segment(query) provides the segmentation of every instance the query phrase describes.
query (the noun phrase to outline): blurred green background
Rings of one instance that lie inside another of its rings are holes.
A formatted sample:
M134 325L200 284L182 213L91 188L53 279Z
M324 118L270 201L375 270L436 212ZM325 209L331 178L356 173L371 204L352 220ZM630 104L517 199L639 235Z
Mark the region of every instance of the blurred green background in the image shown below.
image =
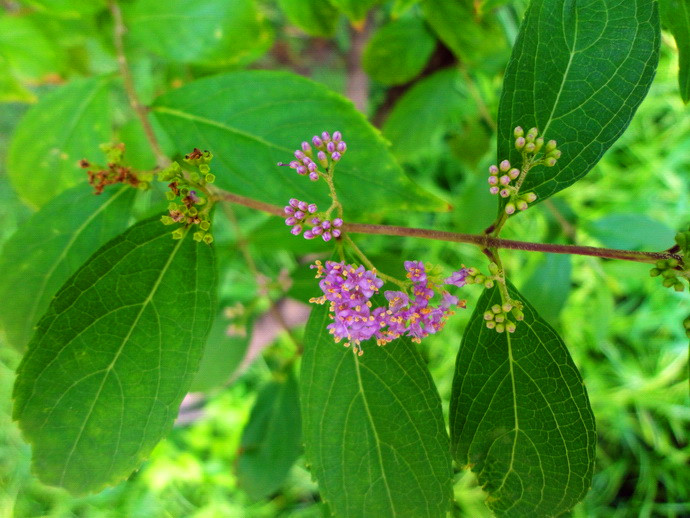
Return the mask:
M452 20L466 40L452 41L433 17L433 1L335 2L342 10L323 2L307 16L293 0L227 2L235 10L231 18L253 29L242 36L232 24L209 42L207 20L223 16L219 2L122 1L125 18L133 24L125 42L142 102L196 78L243 67L288 70L305 75L352 99L391 142L392 149L413 181L453 204L450 213L392 212L376 217L379 222L473 233L481 231L495 216L495 201L486 191L485 170L495 159L494 126L503 73L526 1L458 2L475 10L473 15ZM688 343L680 322L690 313L687 295L664 290L643 264L517 252L502 255L513 282L563 337L583 375L595 413L599 438L596 473L589 496L571 513L577 517L690 516L690 401L688 395ZM259 389L272 379L272 367L292 354L291 338L282 333L233 383L200 393L185 407L183 420L130 480L89 498L73 498L65 491L44 486L30 473L30 451L10 418L11 388L20 352L0 343L0 516L113 517L189 516L312 517L329 515L302 460L295 463L280 490L258 502L239 487L236 469L240 439ZM671 246L674 232L690 223L688 196L690 173L690 109L679 99L677 83L678 58L673 38L665 32L659 69L651 91L627 131L586 178L507 224L503 237L531 241L558 242L657 251ZM113 23L106 6L96 1L0 1L0 197L1 244L33 213L14 192L6 170L7 149L17 124L31 104L70 80L97 74L118 74L112 39ZM288 271L295 281L290 295L304 301L317 290L301 267L304 252L321 253L328 249L317 243L304 250L271 218L236 208L259 271L273 277ZM357 242L383 271L393 274L400 257L416 258L451 269L460 264L484 266L483 256L471 246L376 236L359 236ZM256 284L236 246L234 227L219 215L217 240L224 270L221 297L230 307L239 301L261 313L268 303L256 297ZM421 346L447 409L455 357L470 310L454 316L442 334L429 337ZM142 167L152 167L152 156L121 92L112 94L113 118L120 138L128 143L128 159ZM455 484L456 516L489 516L472 473L458 471ZM146 22L146 15L162 9L181 13L192 35L167 40L164 28ZM470 309L479 292L470 287L466 295ZM410 36L420 44L408 53ZM296 143L310 135L294 135Z

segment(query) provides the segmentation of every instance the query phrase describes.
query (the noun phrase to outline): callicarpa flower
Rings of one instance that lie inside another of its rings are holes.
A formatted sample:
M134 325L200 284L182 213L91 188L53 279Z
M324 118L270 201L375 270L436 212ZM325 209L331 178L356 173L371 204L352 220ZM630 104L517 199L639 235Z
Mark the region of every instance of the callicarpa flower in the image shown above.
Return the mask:
M413 341L418 342L423 338L442 329L448 316L453 313L452 307L465 307L465 302L443 290L441 300L437 307L430 306L430 301L435 295L436 285L428 281L425 266L419 261L406 261L406 268L413 283L412 296L402 291L387 291L383 294L388 302L388 306L374 307L370 299L383 285L383 281L377 277L375 271L366 270L363 266L348 265L343 262L327 261L325 265L318 261L311 267L317 269L317 278L322 278L319 285L323 293L321 297L312 298L310 302L322 304L329 302L330 315L333 320L327 327L337 343L343 340L345 346L352 346L354 353L363 354L361 343L372 338L380 345L384 345L403 335L411 337ZM457 278L460 272L455 272L450 278Z
M308 216L316 213L318 209L317 205L313 203L309 203L292 198L289 203L283 210L285 217L285 224L291 227L291 233L296 236L301 234L304 225L308 223L312 228L304 231L303 237L306 239L313 239L320 236L324 241L328 242L333 238L337 238L341 236L341 228L344 222L340 217L333 220L322 220L317 216L307 219Z
M302 142L300 148L293 153L295 160L290 161L288 164L280 162L276 165L283 166L287 166L295 170L298 174L309 177L313 181L317 181L320 176L319 165L327 170L331 164L339 162L347 149L347 145L342 139L342 135L340 131L335 131L332 137L328 132L324 131L320 136L313 136L310 143L306 141Z

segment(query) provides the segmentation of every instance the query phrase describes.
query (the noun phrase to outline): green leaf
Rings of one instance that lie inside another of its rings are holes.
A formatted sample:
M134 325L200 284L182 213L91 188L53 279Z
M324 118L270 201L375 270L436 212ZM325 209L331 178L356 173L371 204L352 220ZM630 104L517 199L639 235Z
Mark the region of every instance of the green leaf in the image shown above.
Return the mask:
M45 311L56 292L73 273L102 245L126 229L130 216L130 210L136 190L127 187L106 189L102 195L94 196L92 186L80 185L66 191L43 207L20 227L6 244L0 257L0 270L3 274L3 281L0 285L0 300L12 300L12 304L3 304L0 308L0 323L9 342L22 350L30 340L36 324Z
M334 12L332 7L326 2L322 0L278 0L279 6L291 23L299 28L307 34L311 36L322 37L330 37L334 34L338 20L338 16Z
M424 68L434 50L436 41L434 37L427 29L423 21L418 18L406 18L389 22L377 29L367 43L362 56L362 66L366 73L377 81L385 85L395 85L405 83L416 77Z
M422 5L425 18L427 22L439 38L460 60L474 69L481 68L499 69L505 66L503 56L506 51L507 42L503 31L493 18L488 17L481 20L476 16L474 2L466 0L423 0Z
M438 393L425 364L409 339L398 339L383 347L364 343L364 356L354 355L351 350L335 343L325 327L329 323L327 306L318 306L313 309L305 331L304 347L300 384L306 454L322 496L337 516L360 517L408 516L413 517L442 517L449 508L451 495L451 465L447 436Z
M163 8L159 0L139 0L131 4L123 4L123 13L128 32L129 41L171 61L197 63L213 67L243 66L260 57L272 45L272 30L253 0L210 0L195 2L184 0L167 0Z
M21 81L34 80L42 80L46 75L60 73L64 67L63 56L41 29L35 18L28 16L5 15L0 16L0 56L5 60L17 79Z
M2 56L0 56L0 103L12 102L33 103L37 101L35 94L24 86L15 76Z
M391 12L391 17L395 19L402 15L410 9L413 5L417 4L420 0L395 0Z
M563 155L555 167L540 166L530 171L521 189L525 193L533 190L541 201L570 185L587 174L616 139L623 133L648 90L654 77L659 55L659 26L656 2L649 0L608 0L581 2L554 0L533 0L525 17L506 72L498 117L498 156L515 164L521 164L520 154L514 147L513 128L519 125L526 130L536 126L546 140L555 139Z
M678 48L679 58L679 85L681 97L686 104L690 101L690 0L660 0L659 4L662 20L674 36Z
M585 230L607 247L637 250L656 251L670 248L674 243L675 230L668 226L643 214L629 213L631 214L612 214L586 224Z
M461 118L476 111L475 104L469 99L465 84L456 68L448 68L437 72L415 83L397 102L382 127L383 135L392 142L392 151L398 159L404 162L414 161L424 154L440 146L442 139L451 125L458 126Z
M21 2L36 8L41 11L45 11L49 13L58 15L67 18L77 18L90 15L100 10L105 8L105 2L102 0L24 0Z
M509 289L510 296L524 303L524 322L518 322L515 334L500 333L486 328L483 314L495 304L502 304L498 286L485 291L478 302L465 332L457 358L450 407L450 425L453 456L459 465L470 467L478 476L479 482L489 494L488 504L498 516L557 516L573 507L589 491L594 465L596 437L594 418L583 381L562 340L553 329L511 285Z
M558 322L559 315L569 296L571 288L572 259L570 255L564 254L545 254L534 272L524 284L522 292L531 302L534 307L539 310L541 317L551 324Z
M358 25L362 24L367 14L371 8L379 2L379 0L329 0L332 5L336 7L348 17L353 24Z
M258 500L268 497L282 486L290 469L301 453L302 439L298 384L293 373L289 372L286 379L272 381L262 388L252 409L248 423L243 431L237 463L237 473L239 486L245 490L252 499Z
M190 387L190 391L207 391L221 387L229 382L240 365L246 354L250 342L253 325L253 320L234 326L222 312L217 314L208 336L198 370ZM233 334L228 334L228 328L233 325Z
M68 280L53 300L29 346L29 350L19 366L14 391L14 418L18 420L24 436L32 446L34 470L43 482L64 487L76 495L97 491L124 478L136 469L171 427L196 370L215 308L215 269L213 248L193 241L189 232L183 240L172 240L169 228L154 218L137 224L102 247Z
M75 80L45 96L37 105L33 106L21 120L14 133L9 147L7 167L9 176L13 186L23 201L38 208L61 192L85 179L85 172L77 165L81 158L97 159L103 156L98 145L111 140L111 117L108 96L109 78L96 78Z
M330 203L326 186L321 182L312 182L287 167L276 167L277 161L289 162L300 143L323 131L341 130L348 146L348 152L339 163L335 175L335 182L339 197L348 213L382 211L387 208L437 210L447 208L445 203L415 186L405 175L388 150L381 136L354 107L350 101L314 82L290 73L270 71L243 71L201 79L163 95L154 102L153 112L174 142L179 153L187 153L195 147L211 150L215 156L213 168L218 186L246 196L277 204L283 205L292 197L316 203L326 209Z

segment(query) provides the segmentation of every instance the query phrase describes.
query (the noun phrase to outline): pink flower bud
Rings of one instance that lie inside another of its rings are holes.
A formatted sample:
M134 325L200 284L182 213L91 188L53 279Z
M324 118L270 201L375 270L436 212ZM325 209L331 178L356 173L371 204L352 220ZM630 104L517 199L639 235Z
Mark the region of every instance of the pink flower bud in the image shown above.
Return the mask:
M328 142L326 146L326 150L328 153L332 153L335 152L336 148L336 146L334 142Z
M343 153L347 150L347 146L345 142L343 141L340 142L339 141L336 147L336 150L342 154Z
M324 229L320 226L315 226L311 231L314 236L318 236L318 235L322 234L323 230Z
M285 224L289 226L293 226L297 223L297 219L294 217L291 216L285 219Z
M506 214L511 215L514 213L515 213L516 208L514 204L510 203L509 203L505 206L505 210Z
M506 198L510 196L510 191L507 189L502 189L500 192L500 196L504 198Z
M289 165L290 168L297 169L300 165L300 163L298 161L294 160L290 162Z
M307 169L305 166L301 165L296 168L297 173L301 175L305 175L307 173Z
M517 209L518 209L522 211L526 210L528 207L528 205L526 201L524 200L518 200L516 204Z
M315 147L319 148L323 146L323 142L322 141L318 136L314 136L313 138L312 136L312 142Z
M329 232L324 232L322 236L323 241L326 242L330 241L332 237L332 234Z
M316 226L320 225L321 221L318 217L315 217L311 219L311 223Z
M311 151L311 147L308 142L304 141L301 145L302 151L307 154L309 154Z
M515 148L518 150L522 150L525 146L526 142L524 137L520 137L515 140Z
M489 192L494 195L499 193L499 188L496 186L494 186L489 189Z
M511 165L509 161L508 160L504 160L499 164L499 168L501 172L507 172L511 167Z
M328 166L328 162L326 153L323 151L319 151L317 154L317 158L322 166L326 167Z
M299 201L297 207L300 211L307 211L308 205L307 203L303 201Z
M313 181L317 181L319 178L319 176L317 172L311 172L309 175L310 180Z
M333 226L338 228L342 226L343 224L343 220L340 218L335 218L332 222Z
M325 132L322 132L321 137L324 142L329 142L331 138L329 133L327 131L323 131Z
M303 151L297 150L294 153L295 158L297 158L298 160L302 160L307 157L306 156Z
M331 158L334 162L338 162L341 158L341 154L337 151L332 153Z
M341 236L341 230L337 228L333 229L332 228L331 233L333 238L337 238Z
M304 212L300 211L296 211L293 217L299 221L303 220L305 215Z
M342 135L340 131L335 131L332 138L334 142L338 143L339 142L342 140Z
M497 176L493 176L493 175L489 177L488 180L489 185L497 185L499 180Z
M536 201L537 197L536 193L532 192L528 193L523 196L523 199L529 203Z
M317 212L318 209L316 204L312 203L313 204L309 204L307 208L309 213L313 213Z
M492 175L498 175L499 171L498 167L495 165L491 165L489 168L489 173Z
M312 239L315 237L312 232L311 230L306 230L303 235L304 238L310 240L308 239Z
M510 184L511 178L507 175L502 175L499 180L500 184L506 186Z
M524 129L520 126L518 126L514 128L514 136L515 138L519 138L524 136Z
M326 220L321 223L321 228L324 228L322 229L327 230L331 228L331 222L328 220Z
M295 236L300 234L302 230L302 227L299 225L297 225L293 227L290 232Z
M291 198L289 201L289 205L295 208L297 208L299 203L299 200L295 198Z
M516 168L512 168L508 173L509 177L514 180L515 179L520 175L520 170Z
M290 215L294 214L295 210L294 208L290 206L286 206L285 208L284 206L284 213L288 215Z

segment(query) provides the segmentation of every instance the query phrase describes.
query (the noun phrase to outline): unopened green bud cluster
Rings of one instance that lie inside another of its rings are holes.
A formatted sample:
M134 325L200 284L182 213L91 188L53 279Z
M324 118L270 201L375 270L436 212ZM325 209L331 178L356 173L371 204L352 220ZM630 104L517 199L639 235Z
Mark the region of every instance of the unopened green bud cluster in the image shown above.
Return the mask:
M680 292L684 291L684 285L680 279L685 276L682 269L679 269L680 262L674 258L670 259L660 259L655 263L655 267L650 270L650 275L653 277L661 276L663 280L662 284L668 288L673 288L675 291Z
M683 231L676 233L675 240L678 247L679 251L684 257L688 257L690 250L690 230L685 230L687 231Z
M193 234L193 240L209 244L213 243L213 235L209 232L211 225L207 186L215 181L215 177L210 171L209 163L214 156L208 151L201 151L195 148L193 152L185 156L185 163L195 167L196 171L185 174L179 164L175 162L165 169L159 172L158 179L168 183L169 191L165 194L170 202L168 206L168 215L161 216L161 221L166 225L180 224L172 233L173 239L181 239L192 224L198 228Z
M496 304L489 310L484 313L483 317L487 328L493 329L499 333L507 332L512 334L516 329L516 322L524 319L524 315L522 311L523 306L521 302L516 300L510 300L500 305ZM485 276L474 267L467 268L466 284L480 284L487 288L493 288L496 282L504 282L503 275L499 267L496 263L492 262L488 266L490 274Z
M473 267L465 268L463 264L463 268L468 272L465 278L465 283L469 285L474 284L482 285L488 289L493 288L495 284L493 276L487 276L481 273L477 268Z
M516 149L522 153L522 170L512 166L508 160L503 160L499 165L490 165L488 182L490 186L489 190L491 194L499 195L503 198L510 198L504 208L506 214L511 215L518 210L526 210L530 204L537 200L537 196L535 192L520 193L520 188L525 175L529 169L538 165L555 166L561 154L554 139L547 142L540 136L537 128L532 128L525 134L524 129L518 126L514 129L515 145ZM541 153L540 158L536 158Z
M490 309L484 313L483 317L487 328L492 329L499 333L507 332L514 333L516 329L516 322L512 321L511 317L516 321L522 321L524 318L524 314L522 311L522 303L518 301L512 300L501 305L497 304L493 305Z

